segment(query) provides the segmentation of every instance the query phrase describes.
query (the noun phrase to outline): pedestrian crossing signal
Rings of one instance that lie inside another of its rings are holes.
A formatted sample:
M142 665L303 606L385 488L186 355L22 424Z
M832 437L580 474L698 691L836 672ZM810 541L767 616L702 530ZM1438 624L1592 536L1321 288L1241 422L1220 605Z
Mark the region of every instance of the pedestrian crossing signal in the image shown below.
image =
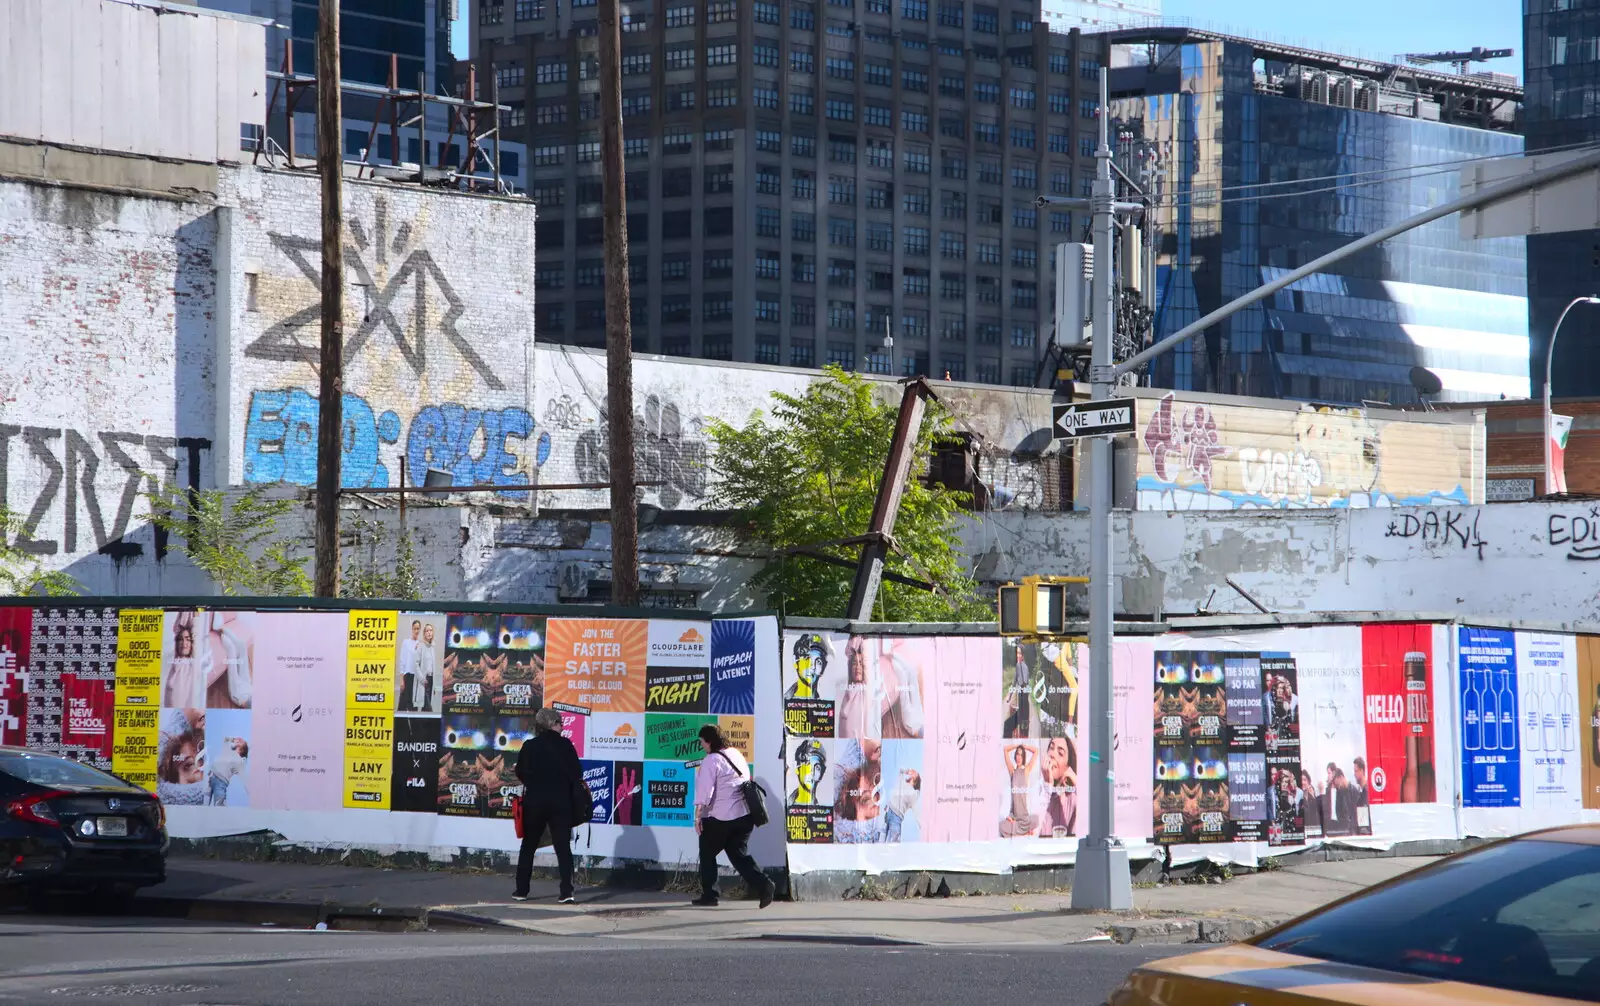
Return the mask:
M1089 583L1085 577L1027 576L1021 582L1001 585L998 595L999 627L1001 636L1024 636L1065 635L1067 620L1067 593L1069 585Z

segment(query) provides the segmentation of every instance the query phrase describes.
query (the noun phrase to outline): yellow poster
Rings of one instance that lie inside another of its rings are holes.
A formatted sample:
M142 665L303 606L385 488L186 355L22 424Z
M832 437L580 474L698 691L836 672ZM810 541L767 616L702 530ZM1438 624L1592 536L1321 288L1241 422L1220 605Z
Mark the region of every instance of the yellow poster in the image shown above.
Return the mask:
M120 611L115 673L112 767L114 774L154 792L156 787L159 726L158 718L164 613L160 610L129 609Z
M737 749L750 761L755 760L754 741L755 717L751 715L721 715L718 724L728 744Z
M347 654L347 687L344 783L344 807L388 810L391 805L391 785L393 757L395 671L398 615L393 611L353 610L349 615Z

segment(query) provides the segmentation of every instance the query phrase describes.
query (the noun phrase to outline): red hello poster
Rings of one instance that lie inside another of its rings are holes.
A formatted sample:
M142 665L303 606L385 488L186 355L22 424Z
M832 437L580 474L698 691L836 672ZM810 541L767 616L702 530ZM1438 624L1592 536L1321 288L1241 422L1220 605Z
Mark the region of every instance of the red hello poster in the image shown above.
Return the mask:
M1367 753L1364 782L1360 765L1356 770L1356 785L1365 788L1368 804L1433 803L1437 798L1433 724L1437 711L1432 708L1433 676L1436 672L1432 624L1415 623L1365 625L1363 629L1363 682Z

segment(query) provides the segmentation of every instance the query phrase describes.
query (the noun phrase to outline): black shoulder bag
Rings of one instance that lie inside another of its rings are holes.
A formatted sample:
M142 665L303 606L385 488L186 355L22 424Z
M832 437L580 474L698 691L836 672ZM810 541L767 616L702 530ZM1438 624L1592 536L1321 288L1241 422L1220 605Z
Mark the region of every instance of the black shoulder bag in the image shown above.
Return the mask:
M747 775L740 780L737 789L747 805L748 813L756 827L769 823L769 816L766 805L764 788L751 776ZM717 752L737 774L738 770L724 752Z

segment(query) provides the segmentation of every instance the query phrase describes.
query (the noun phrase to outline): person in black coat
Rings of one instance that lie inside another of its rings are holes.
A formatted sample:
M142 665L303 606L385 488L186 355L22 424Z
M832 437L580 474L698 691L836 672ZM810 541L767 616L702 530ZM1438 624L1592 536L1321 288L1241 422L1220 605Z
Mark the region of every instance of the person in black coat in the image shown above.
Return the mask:
M582 791L582 770L574 744L561 734L561 715L555 709L542 708L534 716L535 735L522 745L516 762L515 774L525 787L522 800L523 836L517 868L514 900L528 900L533 860L544 830L548 828L558 863L560 879L559 903L574 903L572 833L575 822L586 817L575 805L576 793Z

